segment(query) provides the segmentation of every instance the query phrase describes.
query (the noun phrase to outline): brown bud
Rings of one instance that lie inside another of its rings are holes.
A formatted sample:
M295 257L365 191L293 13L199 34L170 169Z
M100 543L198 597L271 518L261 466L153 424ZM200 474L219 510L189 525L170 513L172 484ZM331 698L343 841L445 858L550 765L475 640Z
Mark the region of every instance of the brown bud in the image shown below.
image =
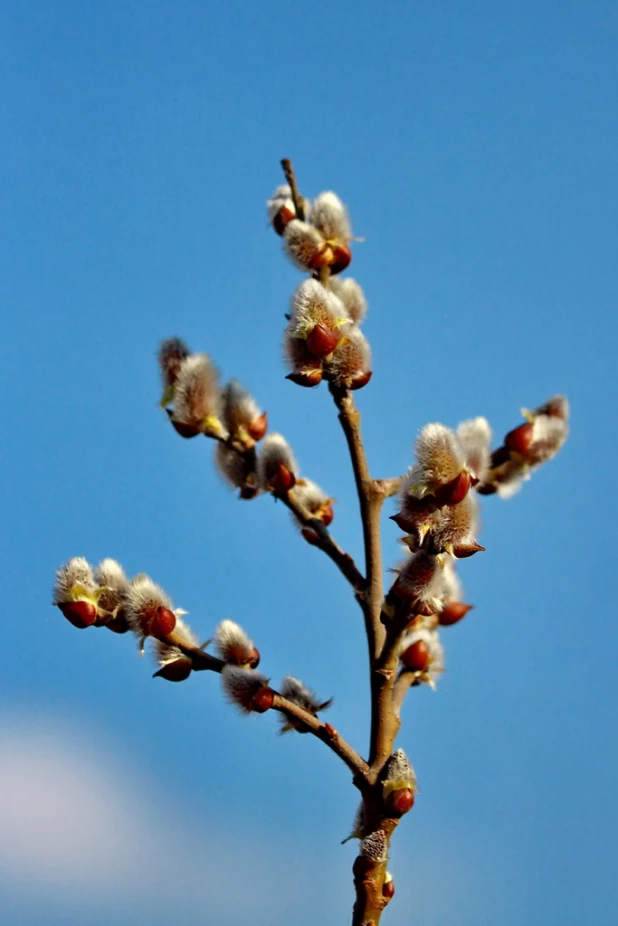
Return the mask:
M395 887L394 882L392 878L389 880L384 882L382 890L382 895L389 901L392 899L395 893Z
M511 454L507 447L502 446L493 451L491 458L491 467L493 468L500 467L511 461Z
M325 245L316 253L315 253L308 263L309 269L318 270L324 267L332 265L333 259L333 253L332 249L329 245Z
M158 671L154 673L153 677L160 677L172 682L180 682L186 680L192 672L192 662L190 658L186 656L182 656L177 659L163 665Z
M331 524L334 518L334 513L332 505L329 503L322 507L319 517L323 524L327 527Z
M148 631L151 636L159 638L165 638L173 631L176 625L176 617L170 609L160 606L156 610L148 625Z
M332 249L333 258L330 266L331 272L334 275L339 274L348 267L352 259L352 253L349 246L340 244L341 245L335 245Z
M461 544L453 547L453 553L456 558L467 558L478 552L483 552L487 549L475 542L467 544Z
M504 445L509 450L523 456L526 455L533 441L533 433L534 427L532 423L525 423L507 433L504 439Z
M171 423L178 434L182 437L187 439L195 437L200 433L200 430L191 425L180 422L172 418L170 418Z
M417 526L417 521L405 516L405 512L400 512L388 518L391 520L402 530L411 532L415 530Z
M402 816L411 810L415 801L414 791L410 788L404 788L391 791L386 797L384 802L385 808L389 816L396 817Z
M306 339L307 347L313 356L319 359L323 359L334 351L340 339L338 333L332 329L322 324L316 324L309 333Z
M442 626L450 626L460 621L474 606L459 602L448 602L443 608L438 617L439 624Z
M334 738L337 736L337 732L333 726L328 723L324 723L324 728L327 734L330 738Z
M349 385L350 390L354 391L362 388L368 384L371 379L373 374L371 370L358 375L352 379Z
M125 616L121 611L119 614L109 620L105 625L110 630L118 634L123 634L129 631L129 626Z
M295 475L283 464L279 462L275 471L269 480L270 486L273 492L277 494L284 494L294 487L296 480Z
M93 602L83 600L60 603L58 606L65 617L73 626L79 629L84 629L94 624L97 619L97 609Z
M466 496L471 486L472 480L470 473L464 469L454 479L442 486L434 493L436 500L440 506L445 505L451 506L460 503Z
M414 599L416 596L416 592L410 591L402 581L400 577L397 577L391 589L391 593L400 599Z
M296 217L292 209L285 205L283 205L276 214L272 220L272 224L275 231L279 236L283 236L285 229L289 222Z
M401 653L400 659L404 666L410 670L422 672L428 668L430 661L430 655L429 650L426 644L423 640L417 640Z
M248 427L248 433L253 440L258 441L263 438L267 430L268 425L267 422L267 414L265 411L263 414L253 420Z
M259 665L260 659L260 653L257 647L253 647L251 655L248 661L248 665L250 669L255 669Z
M259 713L263 713L272 708L274 700L274 693L272 689L266 686L262 686L257 691L253 697L251 704L252 711Z
M319 538L316 532L312 528L306 527L302 527L301 533L303 537L309 544L314 545L319 545Z
M285 378L300 386L309 387L317 386L322 380L322 371L319 369L313 369L315 370L301 371L288 374Z

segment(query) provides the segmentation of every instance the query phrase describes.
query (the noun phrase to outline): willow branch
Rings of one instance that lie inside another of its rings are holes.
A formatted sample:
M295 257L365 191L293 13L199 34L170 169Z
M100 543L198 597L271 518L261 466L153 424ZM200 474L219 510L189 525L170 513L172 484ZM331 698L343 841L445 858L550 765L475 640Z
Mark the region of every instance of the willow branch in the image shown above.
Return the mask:
M372 746L370 758L372 780L376 779L385 762L392 753L395 741L401 725L399 711L395 709L394 692L399 670L399 656L402 637L414 615L409 602L401 601L389 592L383 604L381 619L386 626L384 643L379 657L374 666L372 677Z
M372 780L376 779L384 764L392 753L394 745L400 726L400 719L393 706L393 691L398 669L398 646L387 637L383 653L372 672L372 724L370 761L372 769Z
M274 693L273 709L299 722L311 733L327 745L347 766L353 773L355 777L355 782L362 791L365 786L366 778L369 767L367 763L340 735L331 725L323 721L297 704L285 698L273 689ZM221 673L226 664L224 661L205 652L202 648L174 644L182 653L191 659L195 671L210 671Z
M396 716L400 718L402 706L409 689L420 684L417 672L409 670L405 670L400 672L393 686L392 699L392 706Z
M174 643L173 645L192 660L192 667L194 671L212 671L221 673L226 663L222 660L206 652L202 648L184 646L181 644Z
M384 891L388 862L388 856L392 835L401 820L384 816L383 812L372 813L368 829L372 832L381 831L385 840L384 857L380 859L372 859L365 856L358 859L354 867L354 883L356 895L351 926L378 926L382 914L394 894ZM365 802L365 810L372 811L371 800Z
M275 692L273 708L286 716L302 723L304 727L328 746L348 767L353 773L359 787L363 787L363 782L369 769L368 764L361 757L339 734L334 728L300 706Z
M360 414L356 408L349 390L340 388L331 383L329 387L339 413L339 418L347 443L352 463L359 502L363 532L367 586L365 601L365 621L371 663L375 660L381 649L384 638L384 631L380 619L383 597L380 522L381 507L386 496L379 483L371 478L366 458L360 425Z
M397 494L401 485L402 477L395 477L391 478L374 480L374 484L377 490L380 491L384 499L391 497Z
M290 159L282 159L281 164L286 180L290 186L291 194L295 209L296 215L300 220L305 220L304 201L298 189L295 173Z
M367 584L365 579L358 569L352 557L338 546L321 520L317 519L311 515L297 499L292 489L288 493L275 495L298 519L303 526L311 530L315 535L316 539L312 542L332 560L353 588L358 597L363 595Z

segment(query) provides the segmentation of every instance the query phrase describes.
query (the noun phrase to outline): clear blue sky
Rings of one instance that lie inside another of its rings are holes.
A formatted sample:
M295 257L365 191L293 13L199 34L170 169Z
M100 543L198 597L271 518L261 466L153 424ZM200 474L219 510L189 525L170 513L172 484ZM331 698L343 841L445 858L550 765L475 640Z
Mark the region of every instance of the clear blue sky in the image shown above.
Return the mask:
M422 424L486 414L499 436L519 421L518 410L563 391L571 398L573 434L565 450L510 502L484 502L484 554L462 564L467 596L477 606L463 624L444 633L448 668L437 692L413 691L400 741L417 767L421 788L416 808L395 836L391 865L398 894L384 921L395 926L464 926L616 922L616 603L614 552L618 163L618 8L611 2L323 3L22 2L0 10L2 273L4 651L0 671L0 905L10 926L161 926L175 920L226 926L349 923L353 846L340 847L357 804L347 773L319 743L302 736L277 737L275 717L241 719L222 701L216 676L198 675L178 687L152 680L132 641L103 631L76 632L49 604L53 570L71 555L118 558L131 573L145 570L164 585L204 639L223 616L237 619L253 634L272 678L294 673L335 702L330 719L363 751L366 743L367 692L361 620L331 564L294 537L286 512L267 499L240 505L217 480L207 441L181 442L160 414L154 352L161 337L178 333L248 385L296 450L303 469L337 497L336 537L358 555L358 524L348 464L326 391L304 391L285 382L279 353L283 314L299 275L285 262L265 220L264 201L280 180L279 158L292 156L306 194L334 188L348 204L358 236L352 269L371 301L366 327L375 355L375 380L359 395L373 472L393 476L410 465L412 439ZM386 563L395 562L397 530L385 520Z

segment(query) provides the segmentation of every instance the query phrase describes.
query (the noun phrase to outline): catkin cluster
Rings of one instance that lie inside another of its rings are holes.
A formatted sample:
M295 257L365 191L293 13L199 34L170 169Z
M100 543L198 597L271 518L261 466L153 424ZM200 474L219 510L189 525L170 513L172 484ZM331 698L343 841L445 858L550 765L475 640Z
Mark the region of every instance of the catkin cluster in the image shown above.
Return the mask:
M84 557L74 557L57 569L52 601L72 625L82 630L92 626L106 628L120 634L131 631L138 640L141 653L148 638L152 641L154 655L159 667L154 675L173 682L185 681L193 670L209 669L220 672L224 692L232 704L245 713L262 713L272 707L275 693L268 680L256 669L260 662L260 652L242 627L230 619L222 620L216 628L212 639L200 644L195 634L182 618L188 612L174 607L168 594L148 576L142 573L129 580L118 561L107 558L94 569ZM300 680L287 675L281 683L280 696L313 716L330 706L332 700L320 701ZM281 732L292 730L308 732L300 718L288 717L284 709L281 714ZM213 647L214 657L207 652L209 645Z
M343 279L337 275L347 268L353 256L348 243L353 241L349 216L339 197L333 192L322 192L312 203L303 198L304 219L297 218L289 186L277 187L267 206L268 217L277 233L283 236L285 252L297 268L310 274L310 278L300 284L292 296L287 328L284 332L284 355L290 371L287 378L298 385L309 387L316 386L324 379L343 389L357 390L366 385L372 376L370 346L360 327L367 310L366 298L360 285L352 278Z
M402 542L407 549L406 559L396 568L396 578L389 595L391 605L406 628L400 643L401 672L414 673L415 683L426 682L433 687L444 668L444 650L439 634L440 628L458 623L473 607L463 602L462 587L456 572L457 561L485 550L478 542L479 522L479 494L486 495L497 492L506 498L515 493L535 469L555 456L568 436L568 403L564 396L555 396L532 412L525 412L526 422L509 432L500 448L491 452L491 429L486 419L480 416L463 422L454 430L437 423L426 425L418 435L415 447L416 460L401 481L398 499L399 509L392 519L405 533Z

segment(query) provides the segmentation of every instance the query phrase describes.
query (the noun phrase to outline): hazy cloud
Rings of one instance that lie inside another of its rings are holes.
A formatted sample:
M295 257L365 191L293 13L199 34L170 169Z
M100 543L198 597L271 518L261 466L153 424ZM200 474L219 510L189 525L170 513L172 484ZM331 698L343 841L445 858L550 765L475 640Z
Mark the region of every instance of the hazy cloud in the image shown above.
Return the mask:
M335 843L312 853L310 841L297 838L291 820L286 832L258 832L238 827L238 821L197 819L183 801L170 801L170 795L157 792L149 778L115 756L94 737L62 725L56 718L24 717L0 720L0 892L19 912L19 923L123 924L148 921L149 926L196 921L219 926L234 926L243 921L274 926L291 922L303 926L329 920L345 922L352 908L351 853ZM398 842L392 865L397 887L397 905L388 914L393 926L409 923L411 909L418 926L467 926L495 918L507 898L491 848L459 844L456 835L433 831L430 839L416 828L415 837Z
M12 891L22 893L26 900L43 896L58 903L116 906L139 903L141 911L185 913L202 907L209 912L206 921L224 922L234 912L234 920L259 906L265 921L275 921L297 888L288 878L283 889L272 852L252 852L246 833L235 839L204 820L193 820L181 805L171 810L169 799L137 786L132 772L78 733L53 728L53 723L21 719L13 722L0 721L0 880ZM236 873L243 871L241 887Z

